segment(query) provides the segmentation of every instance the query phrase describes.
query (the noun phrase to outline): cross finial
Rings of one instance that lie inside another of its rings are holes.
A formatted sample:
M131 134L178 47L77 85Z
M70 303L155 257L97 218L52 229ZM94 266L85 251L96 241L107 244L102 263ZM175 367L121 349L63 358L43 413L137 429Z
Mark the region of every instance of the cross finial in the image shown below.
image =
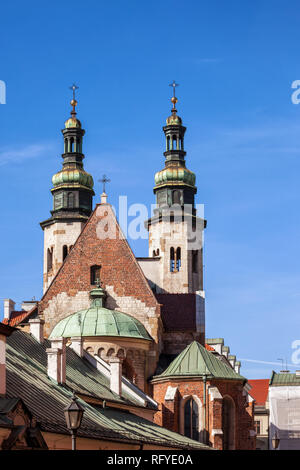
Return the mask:
M75 100L75 94L76 90L80 87L76 86L76 84L72 83L74 84L70 87L69 87L72 91L73 89L73 100Z
M176 83L174 79L173 82L170 84L168 85L171 86L173 89L173 97L175 97L175 90L177 86L178 88L179 84Z
M108 184L111 180L104 174L101 180L100 178L98 181L103 184L103 193L105 193L105 186L107 182Z
M179 86L180 85L176 83L174 79L173 82L170 84L168 85L171 86L173 89L173 97L171 99L172 104L173 102L173 107L172 112L174 115L177 111L175 106L178 100L175 95L175 90L177 86Z

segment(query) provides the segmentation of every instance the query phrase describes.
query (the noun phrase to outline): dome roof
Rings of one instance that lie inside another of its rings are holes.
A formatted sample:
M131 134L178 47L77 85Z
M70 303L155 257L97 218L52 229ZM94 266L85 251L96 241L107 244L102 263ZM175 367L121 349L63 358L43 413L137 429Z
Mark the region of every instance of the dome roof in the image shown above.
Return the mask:
M194 187L195 183L196 177L194 173L186 168L177 166L171 166L163 169L155 174L155 184L158 185L163 184L169 182L176 182L185 183Z
M172 113L172 115L167 118L166 121L167 125L182 125L182 120L176 113Z
M75 183L92 189L94 184L92 176L83 170L81 169L64 169L56 173L52 178L52 182L54 187L65 183L70 184L70 183L74 184Z
M81 121L74 117L70 117L69 119L65 121L65 128L81 128Z
M54 328L51 333L50 338L67 337L74 337L78 336L85 337L97 336L102 337L106 336L127 337L142 339L150 341L151 338L142 323L133 317L127 314L118 311L112 310L102 307L91 306L89 309L83 310L70 315L59 322Z

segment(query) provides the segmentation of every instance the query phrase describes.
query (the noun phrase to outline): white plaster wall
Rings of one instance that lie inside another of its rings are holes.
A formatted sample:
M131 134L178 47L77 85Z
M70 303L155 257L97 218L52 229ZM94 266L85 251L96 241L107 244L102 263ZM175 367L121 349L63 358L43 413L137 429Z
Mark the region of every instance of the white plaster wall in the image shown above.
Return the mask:
M45 292L52 281L63 262L63 246L66 245L69 247L74 245L83 228L84 224L83 222L57 222L44 228L44 264L43 271L44 275L43 290ZM47 273L47 250L53 248L53 260L52 269Z

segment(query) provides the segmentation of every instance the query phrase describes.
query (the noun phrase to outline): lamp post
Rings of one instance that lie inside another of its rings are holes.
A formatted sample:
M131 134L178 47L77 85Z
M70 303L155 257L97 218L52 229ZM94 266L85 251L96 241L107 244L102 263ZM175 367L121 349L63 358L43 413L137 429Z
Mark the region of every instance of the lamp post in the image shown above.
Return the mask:
M280 439L277 433L273 436L272 441L272 447L276 450L278 449L280 441Z
M64 409L65 418L67 427L71 432L72 438L72 450L76 450L76 437L77 431L81 424L84 412L84 408L77 402L77 398L74 391L73 392L72 399L70 404L66 407Z

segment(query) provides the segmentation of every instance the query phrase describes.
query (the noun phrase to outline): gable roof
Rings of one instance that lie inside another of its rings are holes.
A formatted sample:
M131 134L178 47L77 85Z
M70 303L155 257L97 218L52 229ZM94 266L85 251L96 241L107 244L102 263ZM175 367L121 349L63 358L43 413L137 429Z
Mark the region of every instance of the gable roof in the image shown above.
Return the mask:
M36 304L33 308L28 311L20 310L22 311L12 311L9 319L5 318L2 321L3 323L13 327L17 326L24 322L29 320L30 316L32 319L38 312L38 308Z
M248 379L249 386L250 384L252 388L249 392L251 396L255 399L256 405L261 406L265 405L266 401L267 401L269 385L269 379L250 379L249 381Z
M159 305L122 231L110 204L98 204L77 239L72 249L67 256L39 303L39 314L43 314L50 300L60 293L65 293L72 298L79 292L90 292L91 288L90 269L92 265L101 265L101 270L100 276L103 287L112 286L117 296L124 297L132 297L142 302L146 307L155 308L159 317L160 310ZM103 226L108 226L108 236L104 239L105 233ZM74 313L74 311L68 311L65 316Z
M29 334L17 329L7 340L7 398L20 397L32 414L37 420L42 431L69 434L64 417L64 407L69 405L73 390L80 394L93 397L101 397L109 401L119 401L119 403L134 403L128 398L121 398L109 390L108 380L85 360L81 358L71 349L67 347L67 377L66 386L59 385L48 377L46 369L47 358L46 349L50 343L46 339L43 345L39 343ZM81 426L78 431L78 436L103 440L110 440L120 442L143 443L160 445L166 447L176 447L189 449L207 449L208 447L176 433L167 430L147 420L123 411L91 405L79 398L78 400L85 410Z
M190 345L185 348L174 360L169 366L161 375L154 377L153 380L168 377L198 376L202 376L206 375L208 378L229 379L241 380L245 381L246 379L241 375L236 373L233 368L229 366L215 356L215 354L205 349L200 343L193 341Z
M196 331L196 298L194 293L184 293L182 294L155 294L157 301L162 304L161 313L162 320L166 331L179 331L189 330Z

